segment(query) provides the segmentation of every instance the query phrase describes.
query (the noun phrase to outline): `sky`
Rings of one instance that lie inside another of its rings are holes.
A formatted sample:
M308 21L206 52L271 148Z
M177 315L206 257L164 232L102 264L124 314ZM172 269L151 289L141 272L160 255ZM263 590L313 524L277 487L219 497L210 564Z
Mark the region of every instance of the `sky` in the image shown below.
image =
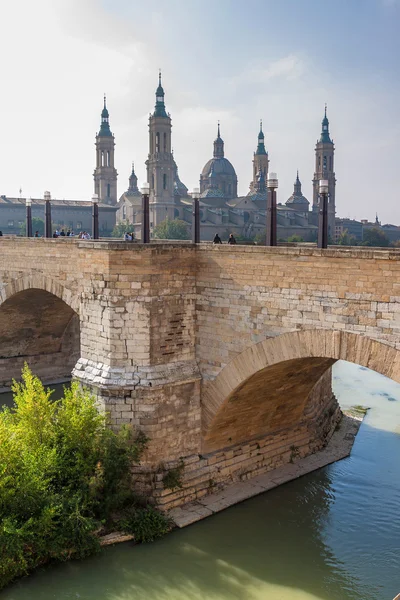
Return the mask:
M0 194L40 197L48 189L54 198L89 200L93 192L93 173L95 166L95 135L99 128L104 92L107 96L111 130L115 136L119 196L127 189L132 160L141 185L145 180L145 162L148 151L148 116L154 107L159 68L162 72L166 106L172 117L172 142L181 180L191 190L198 185L200 171L212 154L218 119L225 144L225 155L236 168L239 195L247 194L252 174L252 159L262 118L271 171L279 173L278 201L285 202L291 193L298 168L305 196L311 201L315 143L320 134L325 102L328 106L331 135L335 142L336 204L337 216L374 220L377 212L382 223L400 224L399 164L398 141L400 137L399 103L400 95L400 0L151 0L0 0L1 46L0 71Z

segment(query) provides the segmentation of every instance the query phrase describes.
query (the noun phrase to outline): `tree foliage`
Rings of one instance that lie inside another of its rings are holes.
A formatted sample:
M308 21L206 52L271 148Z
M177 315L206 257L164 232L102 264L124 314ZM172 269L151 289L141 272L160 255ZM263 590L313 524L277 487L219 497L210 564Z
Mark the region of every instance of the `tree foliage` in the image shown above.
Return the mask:
M125 220L115 225L112 231L111 236L115 238L122 238L126 232L127 233L133 232L134 228L133 224L131 223L127 220Z
M304 242L304 238L298 235L294 234L293 235L288 237L287 240L287 242L295 243L299 243Z
M190 238L188 230L187 225L184 221L177 219L172 220L166 219L154 228L154 237L158 239L188 240Z
M390 241L386 234L378 228L375 227L370 229L364 229L362 246L385 247L389 247Z
M134 510L134 518L130 519L131 525L139 527L141 538L152 539L164 533L170 526L162 515L149 514L145 505L136 510L130 471L131 461L138 461L146 443L144 435L133 438L131 429L123 429L117 434L106 427L106 418L97 411L94 397L74 382L60 401L51 401L51 391L45 390L41 382L25 365L22 376L22 383L13 383L15 407L0 412L0 588L36 567L52 560L65 560L71 557L83 557L97 550L99 545L96 533L102 526L112 530ZM141 516L146 521L140 526ZM153 522L155 530L150 530Z
M356 237L350 234L349 233L347 229L345 229L338 237L336 243L336 244L346 246L357 246L358 244Z
M45 225L44 220L38 217L32 217L32 228L33 236L37 230L38 231L40 236L44 236L45 229ZM20 227L20 235L22 236L26 236L26 220Z

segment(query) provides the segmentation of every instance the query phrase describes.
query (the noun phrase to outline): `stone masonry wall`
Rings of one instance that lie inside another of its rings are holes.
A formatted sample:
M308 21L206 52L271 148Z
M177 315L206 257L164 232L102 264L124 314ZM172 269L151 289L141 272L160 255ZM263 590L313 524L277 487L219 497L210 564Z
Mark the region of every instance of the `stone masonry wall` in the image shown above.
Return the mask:
M328 442L341 418L341 412L331 387L331 371L329 367L308 396L302 417L294 428L292 425L287 428L283 422L280 427L248 442L229 446L210 453L186 455L175 461L160 462L158 470L137 466L132 469L136 484L142 492L152 496L161 508L167 510L194 500L221 489L227 485L239 481L243 481L309 455L323 448ZM170 469L178 469L182 476L182 487L174 489L165 489L163 479Z
M293 247L213 246L204 244L197 248L197 324L196 353L203 380L213 380L225 365L251 345L266 338L290 331L321 328L358 333L400 348L400 253L396 250L357 248L330 248L321 251L315 248Z

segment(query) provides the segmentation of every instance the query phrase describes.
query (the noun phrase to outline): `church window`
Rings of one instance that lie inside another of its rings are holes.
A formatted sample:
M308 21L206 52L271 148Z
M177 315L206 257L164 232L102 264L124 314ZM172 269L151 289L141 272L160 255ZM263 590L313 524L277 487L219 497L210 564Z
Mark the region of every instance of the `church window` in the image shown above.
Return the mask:
M330 155L329 160L329 170L332 171L332 158Z
M110 185L108 182L107 187L107 197L110 197Z
M163 188L164 190L167 189L167 176L165 173L163 176Z
M323 170L326 171L327 169L327 158L328 157L324 156L323 161Z
M154 178L154 174L152 174L151 177L151 189L154 190L154 186L155 182Z
M103 168L104 164L104 151L102 151L101 154L101 165Z
M107 151L107 166L110 166L110 153L111 152Z
M164 138L163 147L163 151L166 152L167 152L167 135L165 132L163 138Z
M222 183L222 190L224 194L226 191L226 184L224 180Z
M126 205L123 205L122 214L123 219L126 219Z
M250 217L250 213L248 211L244 211L243 216L244 214L244 223L247 223L249 221Z
M160 152L160 135L158 131L156 134L156 153Z
M229 197L232 193L232 187L230 183L228 186L228 191Z

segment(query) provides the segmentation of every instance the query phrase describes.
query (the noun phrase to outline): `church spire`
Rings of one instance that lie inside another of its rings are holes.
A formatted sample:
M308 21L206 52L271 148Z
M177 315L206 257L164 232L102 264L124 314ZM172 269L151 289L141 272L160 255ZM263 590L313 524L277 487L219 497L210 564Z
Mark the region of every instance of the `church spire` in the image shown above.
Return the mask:
M168 117L165 108L164 96L164 92L161 81L161 69L159 72L159 84L156 91L156 99L155 110L153 116L158 117Z
M293 196L302 196L301 183L300 179L299 178L299 172L297 169L297 174L295 183L294 184L294 191Z
M260 120L260 130L258 136L258 144L257 149L255 154L258 155L267 154L265 147L264 140L264 134L262 128L262 120Z
M330 137L329 132L329 121L327 117L327 106L325 103L325 110L324 117L322 121L322 127L321 136L319 141L322 143L333 143Z
M99 132L99 136L110 136L112 135L109 124L109 113L106 104L106 96L104 93L104 104L103 109L101 115L101 123Z
M218 121L217 137L215 141L214 142L214 152L213 154L214 158L223 158L224 156L224 143L220 135L220 122Z
M128 193L137 193L138 191L137 180L138 182L137 177L134 170L134 162L132 162L132 169L131 174L129 178L129 184Z

